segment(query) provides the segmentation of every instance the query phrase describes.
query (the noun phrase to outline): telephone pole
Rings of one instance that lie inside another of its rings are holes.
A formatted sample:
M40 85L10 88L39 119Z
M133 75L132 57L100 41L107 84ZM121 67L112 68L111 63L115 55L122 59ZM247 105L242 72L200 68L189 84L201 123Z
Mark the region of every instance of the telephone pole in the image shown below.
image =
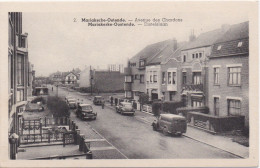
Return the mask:
M90 65L90 80L91 92L91 96L92 94L92 85L93 73Z

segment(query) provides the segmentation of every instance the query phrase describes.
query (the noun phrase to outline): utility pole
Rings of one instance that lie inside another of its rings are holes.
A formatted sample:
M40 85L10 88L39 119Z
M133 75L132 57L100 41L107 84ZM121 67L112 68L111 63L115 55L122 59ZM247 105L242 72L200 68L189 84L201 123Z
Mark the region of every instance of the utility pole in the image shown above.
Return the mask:
M57 85L56 95L58 98L58 83Z
M90 78L91 92L91 96L92 94L92 85L93 73L90 65Z

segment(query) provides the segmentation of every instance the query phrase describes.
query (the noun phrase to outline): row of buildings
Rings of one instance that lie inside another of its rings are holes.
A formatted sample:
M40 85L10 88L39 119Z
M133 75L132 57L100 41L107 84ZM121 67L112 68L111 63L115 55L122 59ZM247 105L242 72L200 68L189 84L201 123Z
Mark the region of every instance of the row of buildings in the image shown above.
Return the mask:
M28 98L32 96L34 83L35 73L33 69L33 64L30 63L28 53L28 34L22 32L22 13L18 12L12 12L8 14L8 76L8 95L9 93L8 102L8 118L9 116L8 123L8 128L9 138L15 138L20 135L21 131L21 121L23 112L27 103ZM13 143L9 145L9 154L11 159L14 159L17 152L17 143Z
M125 70L125 84L124 82L125 97L134 99L138 102L140 93L147 93L151 100L158 99L169 101L183 101L186 107L209 107L209 114L215 116L234 116L238 115L245 116L245 123L248 127L249 115L249 81L249 21L232 25L223 25L218 29L203 33L196 37L192 32L188 42L179 42L175 39L171 39L153 44L147 46L133 57L129 60L128 66Z

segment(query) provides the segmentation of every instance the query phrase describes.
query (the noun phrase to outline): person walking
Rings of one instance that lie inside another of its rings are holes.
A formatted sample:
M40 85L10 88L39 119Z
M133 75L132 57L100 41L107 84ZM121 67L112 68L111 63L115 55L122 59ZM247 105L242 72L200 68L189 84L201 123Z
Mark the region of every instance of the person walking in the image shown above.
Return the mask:
M101 102L102 104L102 109L104 109L105 102L104 97L101 101L103 102Z
M111 95L111 106L113 106L113 97Z
M52 88L52 93L53 91L53 86Z

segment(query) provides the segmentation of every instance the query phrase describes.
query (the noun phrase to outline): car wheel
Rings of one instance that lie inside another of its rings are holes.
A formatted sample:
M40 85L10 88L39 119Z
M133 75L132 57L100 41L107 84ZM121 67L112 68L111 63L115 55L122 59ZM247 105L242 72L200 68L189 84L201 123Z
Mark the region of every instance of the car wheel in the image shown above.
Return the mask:
M168 136L168 132L167 128L163 128L163 134L166 136Z

